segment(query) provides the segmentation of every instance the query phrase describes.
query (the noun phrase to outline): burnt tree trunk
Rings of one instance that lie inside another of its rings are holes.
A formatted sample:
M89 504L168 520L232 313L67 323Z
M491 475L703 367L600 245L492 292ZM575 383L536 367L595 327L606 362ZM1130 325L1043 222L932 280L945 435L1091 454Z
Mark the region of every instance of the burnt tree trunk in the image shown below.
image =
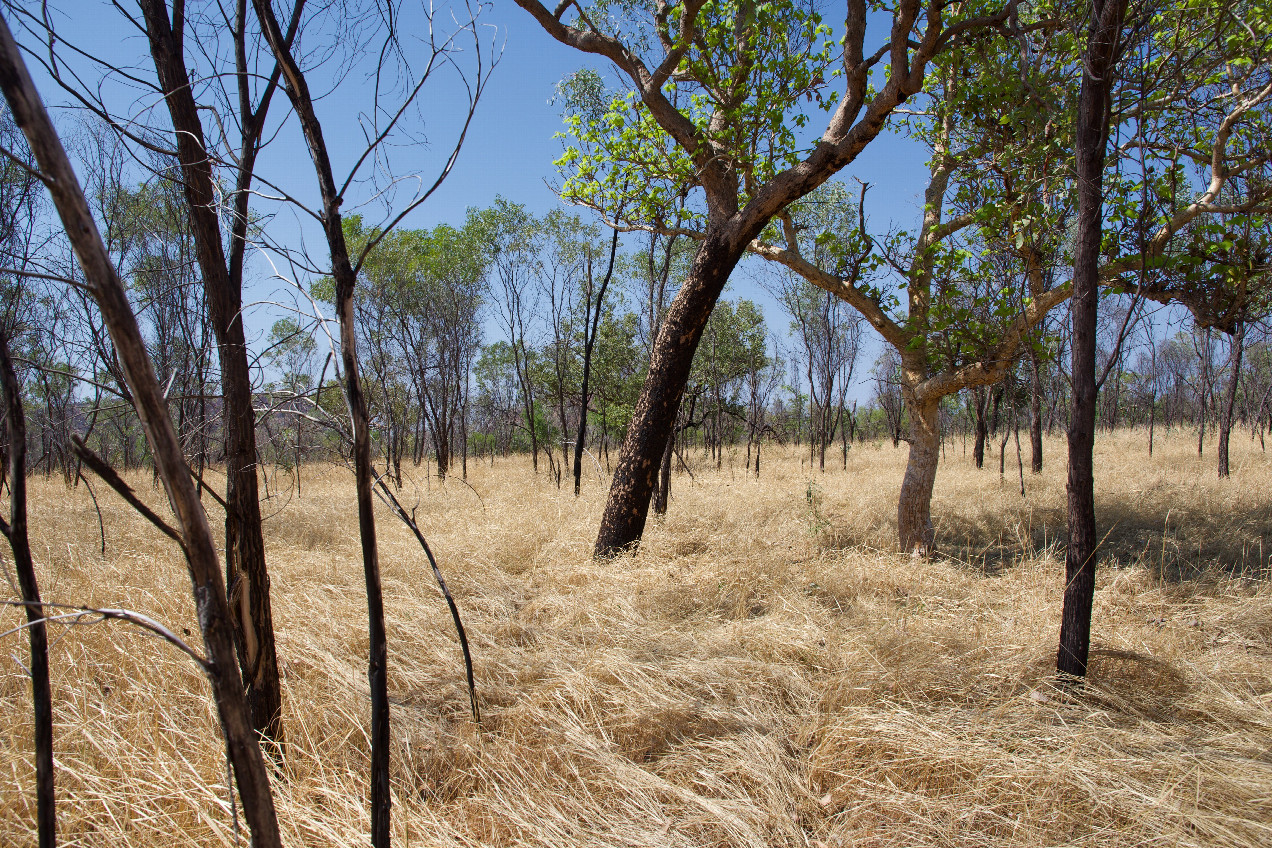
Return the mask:
M253 0L253 7L270 48L282 70L286 90L308 145L322 199L322 222L331 256L335 293L335 304L340 330L340 353L344 368L345 390L353 424L353 451L358 518L368 613L368 676L371 712L370 755L370 801L371 841L374 848L389 848L391 838L390 749L390 708L387 692L387 637L372 495L373 485L370 420L360 374L357 352L356 315L353 302L356 275L351 263L339 209L343 201L337 189L323 135L305 77L291 53L290 39L281 32L271 4L266 0Z
M973 390L974 406L974 437L973 456L975 467L979 469L984 467L985 449L988 438L988 423L987 419L989 392L988 387L980 387Z
M612 237L611 248L607 270L596 294L594 307L591 300L592 294L592 277L590 256L588 262L588 308L594 308L589 325L585 327L586 333L580 391L580 403L578 427L576 436L573 462L574 494L577 499L581 491L582 461L586 437L589 400L591 367L595 344L603 311L604 297L614 269L619 233L615 230Z
M1036 474L1042 473L1043 467L1043 413L1041 375L1040 363L1036 352L1031 349L1031 374L1030 419L1031 473Z
M28 624L36 776L38 848L53 848L56 843L56 821L53 746L52 701L49 668L47 629L28 537L26 485L26 430L20 385L10 357L8 335L0 325L0 387L3 391L4 419L9 440L8 464L11 507L8 525L1 528L9 541Z
M686 279L668 309L654 343L649 372L638 399L617 464L594 550L596 557L610 557L637 546L642 535L659 470L658 458L663 455L674 424L697 346L709 316L749 238L743 239L718 227L710 227Z
M1102 228L1102 182L1109 126L1109 99L1127 0L1094 0L1077 115L1076 152L1078 195L1078 227L1075 245L1072 305L1072 411L1068 435L1067 523L1069 536L1057 671L1063 676L1085 677L1089 653L1097 544L1093 474L1093 451L1097 396L1096 373L1096 327L1098 296L1098 268Z
M0 83L17 125L22 129L35 155L66 232L109 333L154 461L182 530L183 550L189 569L197 615L207 656L200 662L211 685L245 817L250 828L253 848L279 848L281 839L266 766L253 728L235 655L233 627L215 544L190 474L125 289L107 253L73 169L32 82L6 22L0 18Z
M216 186L181 47L183 33L174 31L162 0L141 1L155 69L166 96L182 171L182 183L212 324L217 341L224 401L225 457L227 478L225 532L226 578L237 653L255 728L277 747L283 743L281 691L260 512L251 375L242 317L242 241L245 235L247 198L260 129L274 86L270 86L257 111L243 114L245 141L236 196L234 239L229 266L223 249Z

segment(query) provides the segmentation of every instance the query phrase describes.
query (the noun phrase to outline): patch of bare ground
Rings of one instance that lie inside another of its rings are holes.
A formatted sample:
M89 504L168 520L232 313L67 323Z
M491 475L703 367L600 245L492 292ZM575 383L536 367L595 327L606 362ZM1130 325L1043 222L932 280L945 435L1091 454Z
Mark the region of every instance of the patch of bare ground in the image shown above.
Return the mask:
M1233 478L1216 480L1211 448L1200 461L1187 433L1160 440L1150 462L1142 432L1102 438L1097 448L1097 494L1103 542L1090 685L1076 696L1051 686L1063 573L1063 442L1048 441L1047 472L1020 485L1013 451L1002 479L995 456L977 472L957 441L948 442L933 507L942 554L930 563L892 554L904 447L859 445L823 475L792 451L766 450L762 479L747 478L737 461L675 478L670 515L650 525L640 554L598 564L589 558L605 490L593 473L580 500L531 472L527 458L470 464L470 486L415 477L403 487L448 576L472 638L485 727L470 725L458 643L420 550L387 511L380 514L393 702L394 828L399 846L702 846L1269 845L1272 834L1272 594L1266 574L1272 547L1271 461L1246 439L1235 439ZM155 639L116 623L54 629L53 659L60 828L65 845L207 846L238 843L208 689L192 663ZM287 499L284 473L272 479L267 538L286 697L287 756L275 783L286 841L293 846L365 844L368 741L365 617L351 477L345 469L309 467L301 496ZM45 597L66 603L131 607L196 636L185 568L172 545L100 490L108 544L102 557L95 510L84 489L34 481L33 536ZM7 634L0 677L0 844L34 845L29 689L22 666L26 639ZM163 498L141 474L133 482L157 505ZM21 623L11 607L0 612L0 632Z

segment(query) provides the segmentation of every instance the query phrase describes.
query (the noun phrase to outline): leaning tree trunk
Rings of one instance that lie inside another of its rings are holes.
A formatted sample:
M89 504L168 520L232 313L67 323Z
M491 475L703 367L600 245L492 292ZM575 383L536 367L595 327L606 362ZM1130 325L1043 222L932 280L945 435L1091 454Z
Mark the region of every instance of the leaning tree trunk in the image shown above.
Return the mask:
M195 488L127 294L106 251L71 164L33 84L6 22L0 17L0 83L15 120L28 139L92 295L107 326L159 475L163 480L172 508L182 528L182 541L206 652L202 666L210 682L226 742L226 753L236 780L253 848L278 848L281 839L266 767L253 728L233 645L231 616L211 529Z
M1093 454L1097 393L1095 373L1099 254L1102 234L1102 180L1109 127L1108 103L1127 0L1094 0L1091 30L1085 52L1084 71L1078 107L1076 145L1078 196L1078 226L1075 244L1072 305L1072 412L1069 429L1067 524L1069 537L1057 672L1079 678L1086 675L1089 652L1097 546L1093 475Z
M609 557L638 546L646 521L662 455L673 429L694 356L706 322L731 273L741 256L747 241L722 233L719 228L709 226L707 234L695 257L690 272L666 314L655 341L648 374L641 391L619 457L594 551L596 557Z
M901 551L918 553L923 556L931 556L935 547L934 528L931 519L931 500L940 457L939 399L922 401L907 397L907 405L910 416L910 442L909 455L898 503L898 532Z
M1232 336L1231 370L1221 416L1218 446L1218 476L1226 479L1229 475L1229 439L1232 426L1233 413L1239 382L1245 330L1244 321L1237 321Z

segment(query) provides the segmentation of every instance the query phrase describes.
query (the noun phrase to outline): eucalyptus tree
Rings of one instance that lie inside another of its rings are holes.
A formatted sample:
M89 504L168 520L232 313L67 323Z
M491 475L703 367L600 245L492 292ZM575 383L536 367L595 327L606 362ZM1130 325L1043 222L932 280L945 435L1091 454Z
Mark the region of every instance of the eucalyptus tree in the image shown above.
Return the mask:
M1212 326L1228 336L1227 382L1222 399L1216 399L1218 408L1218 477L1229 477L1229 442L1247 332L1250 326L1266 318L1272 305L1272 214L1239 215L1225 214L1192 222L1178 242L1180 258L1173 269L1179 288L1197 293L1199 307L1193 311L1207 336ZM1207 381L1216 376L1208 355L1203 363L1202 374ZM1249 195L1250 189L1235 181L1239 190L1231 193L1239 198ZM1204 420L1200 429L1204 435Z
M881 132L894 109L921 90L928 62L964 33L1006 21L1015 2L927 6L906 0L891 5L890 33L873 52L867 45L867 4L862 0L847 3L841 44L815 11L797 0L658 3L651 6L563 3L551 11L537 0L517 1L558 42L614 62L628 93L614 98L600 122L577 118L570 128L578 142L561 161L570 174L563 189L568 198L597 209L621 226L649 230L674 218L667 212L689 197L696 214L686 223L700 242L692 266L667 312L654 346L649 373L623 446L594 551L603 557L637 545L643 531L660 458L670 435L703 330L729 276L750 243L786 205L816 188L853 160ZM811 120L806 108L830 113L822 137L804 149L795 134ZM841 96L832 90L837 73L847 88Z
M529 441L533 469L537 472L539 464L539 442L535 411L535 382L531 376L534 369L532 328L537 305L538 286L534 284L539 274L543 236L538 220L522 206L497 197L494 205L480 214L484 217L486 238L492 261L492 274L498 285L491 284L493 302L503 329L507 335L508 350L517 381L519 400Z
M788 271L780 277L777 294L783 307L791 318L791 330L803 349L811 406L810 461L816 461L820 470L825 471L825 454L837 428L845 426L845 401L862 345L862 317L830 292L814 285L801 275ZM826 239L809 244L809 261L828 273L860 279L874 267L870 240L865 236L865 222L859 204L852 201L841 183L829 182L798 202L802 226L815 233L850 232L856 227L856 243L846 250L834 249L841 246ZM792 227L795 215L788 215L785 224Z
M470 393L470 374L479 350L481 337L480 317L485 303L485 282L490 261L480 218L472 214L460 228L442 224L427 232L411 232L411 237L418 237L415 283L406 293L408 309L399 317L399 326L416 357L412 371L429 414L438 475L443 478L451 470L456 453L460 453L462 475L467 476L467 415Z
M752 370L767 366L768 331L761 309L749 299L719 301L707 324L690 376L688 391L700 410L701 417L696 424L703 432L703 447L719 469L722 465L725 446L734 441L735 431L747 421L743 399ZM692 408L688 417L692 420Z
M939 399L959 389L991 385L1004 376L1020 354L1039 344L1039 329L1048 312L1072 296L1072 284L1061 271L1072 250L1067 238L1077 190L1068 161L1077 99L1073 71L1081 66L1072 21L1040 4L1014 18L1009 39L988 33L942 55L929 79L927 106L911 118L911 129L931 149L930 174L918 235L875 242L898 281L893 289L827 273L807 259L808 245L839 238L850 256L852 233L811 233L800 228L798 206L785 214L793 223L754 242L751 249L792 269L856 307L902 357L902 388L911 423L910 458L898 505L898 534L902 549L927 551L934 541L929 504L939 456ZM1185 3L1140 10L1133 44L1138 60L1134 77L1124 78L1111 94L1112 125L1128 135L1114 149L1118 176L1110 181L1110 228L1098 273L1101 287L1167 302L1179 300L1203 316L1214 300L1206 292L1175 284L1164 271L1174 263L1176 234L1200 216L1253 213L1272 200L1266 191L1253 192L1236 203L1222 193L1231 180L1267 174L1269 153L1261 141L1267 131L1272 44L1263 29L1247 30L1239 4L1199 7ZM1185 162L1201 162L1196 180L1182 167Z
M278 379L272 386L270 412L281 411L285 420L289 418L292 431L292 447L290 462L294 470L297 497L302 493L301 476L302 466L305 458L304 433L307 416L303 399L308 398L315 388L316 377L313 372L317 343L313 337L312 326L304 326L295 317L284 317L273 323L267 340L269 344L262 358L276 371ZM276 445L275 456L286 456L286 446ZM268 412L264 424L269 425Z

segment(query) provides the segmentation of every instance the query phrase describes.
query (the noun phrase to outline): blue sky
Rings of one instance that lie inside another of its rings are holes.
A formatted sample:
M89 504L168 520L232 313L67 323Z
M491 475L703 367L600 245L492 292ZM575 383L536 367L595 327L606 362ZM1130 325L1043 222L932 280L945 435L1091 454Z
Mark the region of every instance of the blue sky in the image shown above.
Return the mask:
M510 0L498 0L481 11L478 33L487 64L494 54L499 58L480 103L453 172L433 196L403 222L403 226L430 228L442 222L459 223L469 207L490 205L500 195L541 214L559 203L548 184L557 180L553 162L561 153L559 106L551 103L558 80L585 65L609 75L608 65L557 43ZM839 176L844 180L859 178L872 184L867 206L872 230L885 232L890 224L912 228L917 221L926 174L924 148L898 135L885 133ZM335 56L310 81L316 92L325 92L318 106L339 182L361 152L364 140L354 117L370 109L375 52ZM422 91L414 136L427 138L428 144L393 148L393 167L396 173L420 172L429 182L450 150L465 110L464 95L456 77L443 72ZM73 0L57 27L66 37L95 52L108 53L121 64L135 64L146 78L152 76L145 39L104 0ZM290 117L261 159L257 171L303 201L316 206L317 193L312 169L295 120ZM784 336L789 321L756 280L759 262L753 261L738 268L726 297L749 297L762 305L772 331ZM315 254L326 254L315 222L287 213L275 223L288 241L305 242ZM422 16L403 18L401 29L409 58L417 63L422 55L420 36L428 31ZM263 278L249 295L263 302L287 299L284 288ZM161 105L122 88L114 95L130 112ZM248 322L262 333L273 320L267 308ZM40 85L51 105L64 101L64 96L50 84ZM280 94L271 110L276 119L285 113L286 100ZM878 349L875 345L864 357L858 372L865 374ZM448 6L439 11L439 29L449 22ZM334 78L332 72L345 72L335 88L322 80ZM469 41L460 61L471 59L474 47ZM375 207L363 211L371 223L379 217ZM355 209L357 192L352 192L344 211ZM258 261L255 266L264 278L269 267ZM462 5L454 14L464 17Z

